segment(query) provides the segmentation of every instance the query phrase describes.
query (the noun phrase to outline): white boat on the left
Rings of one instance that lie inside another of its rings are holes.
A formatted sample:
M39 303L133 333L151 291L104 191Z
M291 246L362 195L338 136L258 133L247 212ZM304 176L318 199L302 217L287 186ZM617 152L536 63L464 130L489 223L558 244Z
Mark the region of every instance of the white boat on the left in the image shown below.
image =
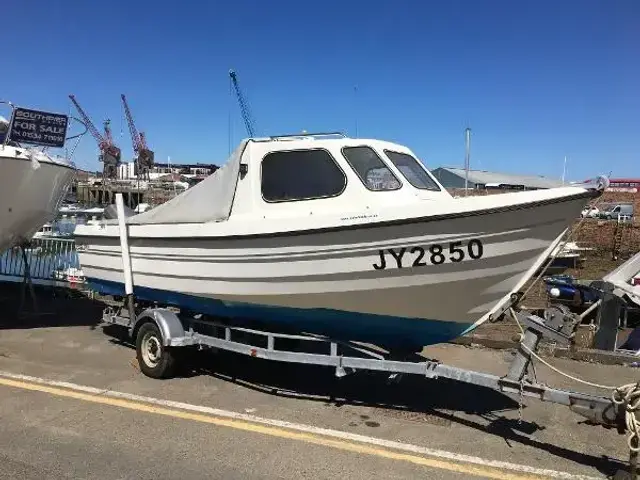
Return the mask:
M0 116L0 252L30 239L45 223L54 219L62 201L75 175L76 168L69 159L53 155L46 151L47 142L54 135L48 135L44 138L31 139L24 135L24 141L13 140L21 132L20 128L31 129L44 125L48 122L61 122L58 118L64 117L64 132L56 138L57 142L50 141L51 146L60 146L60 137L64 141L66 133L66 117L55 114L49 115L45 112L37 112L40 116L27 117L32 110L14 109L10 122ZM22 118L16 115L17 111L24 112Z

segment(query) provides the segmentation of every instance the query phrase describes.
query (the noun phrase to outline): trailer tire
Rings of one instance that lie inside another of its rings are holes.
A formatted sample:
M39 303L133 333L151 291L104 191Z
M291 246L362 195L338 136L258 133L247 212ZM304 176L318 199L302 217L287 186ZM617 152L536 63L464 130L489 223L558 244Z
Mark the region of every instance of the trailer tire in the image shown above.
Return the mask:
M140 369L146 376L157 379L169 378L175 373L176 361L175 354L170 347L164 346L161 332L158 326L152 322L146 322L139 329L136 336L136 350L137 358Z

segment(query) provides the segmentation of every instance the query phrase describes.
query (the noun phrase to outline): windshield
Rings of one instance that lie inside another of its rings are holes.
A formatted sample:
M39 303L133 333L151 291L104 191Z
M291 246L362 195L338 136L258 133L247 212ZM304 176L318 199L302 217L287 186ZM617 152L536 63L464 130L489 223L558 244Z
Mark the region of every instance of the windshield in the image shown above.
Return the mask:
M420 189L436 191L440 191L440 188L427 172L414 157L408 154L385 150L384 152L407 180L413 187Z
M374 191L386 191L399 189L401 184L390 169L385 164L378 154L371 148L367 146L358 146L354 147L343 147L342 152L347 161L367 188Z

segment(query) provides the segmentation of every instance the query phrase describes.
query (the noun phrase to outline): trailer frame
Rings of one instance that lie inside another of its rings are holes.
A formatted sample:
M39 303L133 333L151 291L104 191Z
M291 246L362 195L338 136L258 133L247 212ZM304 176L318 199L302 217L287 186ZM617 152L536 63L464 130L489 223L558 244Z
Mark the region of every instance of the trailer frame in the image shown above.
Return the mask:
M196 313L156 306L137 308L140 312L132 319L130 305L115 301L103 311L103 323L126 327L131 340L136 344L137 356L141 371L150 377L165 378L173 375L175 365L173 360L163 369L154 368L162 355L173 356L178 348L193 347L198 349L213 348L273 361L333 367L338 378L359 370L384 372L392 375L403 374L419 375L431 379L445 378L492 389L503 393L535 398L543 401L567 406L573 411L595 423L624 429L624 408L613 403L612 398L553 388L530 380L527 376L532 357L542 339L547 338L567 345L572 337L549 324L554 321L564 321L562 310L549 311L547 320L524 312L514 312L525 329L522 339L506 375L500 376L451 366L432 359L421 361L402 361L390 359L381 351L372 346L355 342L345 342L317 335L284 333L234 326L222 319L212 318ZM139 338L139 333L144 324L154 324L157 328L154 341L145 345ZM303 351L278 347L283 341L294 341ZM257 341L244 341L238 337L261 339ZM326 352L317 354L317 348L322 345ZM144 352L142 348L152 348L155 352ZM203 327L213 333L201 333ZM150 363L149 358L159 357Z

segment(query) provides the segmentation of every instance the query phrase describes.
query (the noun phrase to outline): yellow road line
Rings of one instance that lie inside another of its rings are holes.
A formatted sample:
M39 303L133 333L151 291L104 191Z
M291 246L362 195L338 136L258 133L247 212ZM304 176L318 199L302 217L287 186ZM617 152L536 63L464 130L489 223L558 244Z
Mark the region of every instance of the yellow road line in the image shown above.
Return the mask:
M540 476L508 472L499 469L418 456L343 440L332 439L308 433L290 431L285 429L256 424L240 420L229 419L166 408L156 406L133 401L90 394L38 384L4 378L0 378L0 385L49 394L88 402L181 419L188 420L286 439L300 441L346 451L406 462L425 467L494 479L531 480L545 478Z

